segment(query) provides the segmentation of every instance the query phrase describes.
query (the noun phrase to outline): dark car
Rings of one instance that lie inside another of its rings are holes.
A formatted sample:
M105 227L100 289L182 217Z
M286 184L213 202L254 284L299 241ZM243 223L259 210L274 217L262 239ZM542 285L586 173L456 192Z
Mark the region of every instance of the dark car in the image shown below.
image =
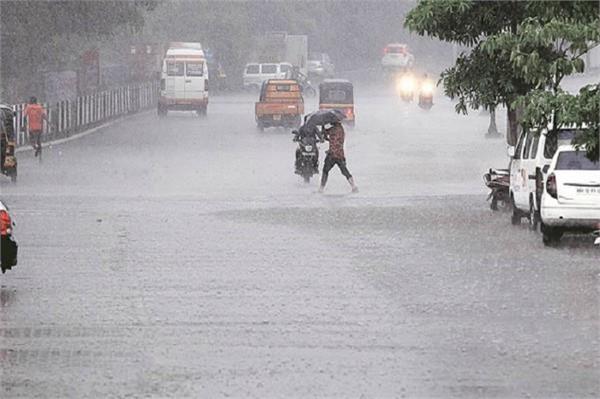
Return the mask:
M14 224L7 208L0 200L0 236L1 240L0 257L0 265L2 273L10 269L17 264L18 245L13 235Z

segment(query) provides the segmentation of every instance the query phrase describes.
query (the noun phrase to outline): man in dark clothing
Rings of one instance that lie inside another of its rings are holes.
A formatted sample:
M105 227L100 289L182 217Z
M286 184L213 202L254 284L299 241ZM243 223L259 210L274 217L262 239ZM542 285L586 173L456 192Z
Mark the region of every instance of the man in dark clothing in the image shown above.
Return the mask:
M342 174L345 176L352 188L352 192L357 192L358 189L351 174L347 168L344 149L345 132L341 123L336 121L331 128L326 130L326 138L329 142L329 149L325 158L320 188L319 191L323 192L328 179L329 171L336 165L338 166Z

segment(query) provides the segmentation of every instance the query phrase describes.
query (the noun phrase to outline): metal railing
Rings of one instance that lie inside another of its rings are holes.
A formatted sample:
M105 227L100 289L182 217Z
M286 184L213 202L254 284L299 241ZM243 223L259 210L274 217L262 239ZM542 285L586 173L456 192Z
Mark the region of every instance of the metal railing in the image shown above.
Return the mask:
M46 142L66 138L125 115L132 114L156 106L159 90L159 82L148 82L140 84L102 91L68 100L51 103L43 103L48 115L48 121L43 123L42 140ZM26 104L13 105L15 113L14 119L16 146L22 146L28 143L28 132L22 128L24 124L24 111Z

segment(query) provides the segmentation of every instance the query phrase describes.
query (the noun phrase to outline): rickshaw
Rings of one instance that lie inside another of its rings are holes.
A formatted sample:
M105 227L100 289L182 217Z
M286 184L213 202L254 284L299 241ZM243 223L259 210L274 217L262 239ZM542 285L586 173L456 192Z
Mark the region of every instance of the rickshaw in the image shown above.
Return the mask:
M14 112L11 107L0 104L0 172L4 175L10 178L12 182L16 182L17 178L17 160L15 154L15 141L14 116Z
M354 105L353 86L350 81L342 79L325 79L319 86L319 109L325 110L330 109L336 109L341 111L345 117L342 122L352 127L355 125L355 114Z

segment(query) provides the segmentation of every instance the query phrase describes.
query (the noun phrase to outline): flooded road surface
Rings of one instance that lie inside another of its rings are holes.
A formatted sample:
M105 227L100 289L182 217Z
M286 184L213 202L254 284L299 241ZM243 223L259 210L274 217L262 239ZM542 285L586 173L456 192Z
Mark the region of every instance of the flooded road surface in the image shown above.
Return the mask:
M410 397L469 398L496 397L600 397L599 254L589 238L567 237L557 249L543 248L541 237L524 227L511 227L508 214L490 212L481 178L487 167L506 167L505 141L484 139L489 119L484 115L456 116L451 103L442 100L428 113L381 92L357 89L357 128L347 131L347 163L361 191L354 195L336 168L324 195L318 194L316 180L306 186L293 172L294 144L288 130L257 131L254 123L252 95L213 97L207 119L180 112L161 120L152 112L128 118L85 138L45 150L42 165L28 153L19 155L19 184L0 183L1 197L11 208L20 245L19 265L0 279L0 397L227 397L286 398L329 397L350 398ZM308 100L307 109L315 109L314 100Z

